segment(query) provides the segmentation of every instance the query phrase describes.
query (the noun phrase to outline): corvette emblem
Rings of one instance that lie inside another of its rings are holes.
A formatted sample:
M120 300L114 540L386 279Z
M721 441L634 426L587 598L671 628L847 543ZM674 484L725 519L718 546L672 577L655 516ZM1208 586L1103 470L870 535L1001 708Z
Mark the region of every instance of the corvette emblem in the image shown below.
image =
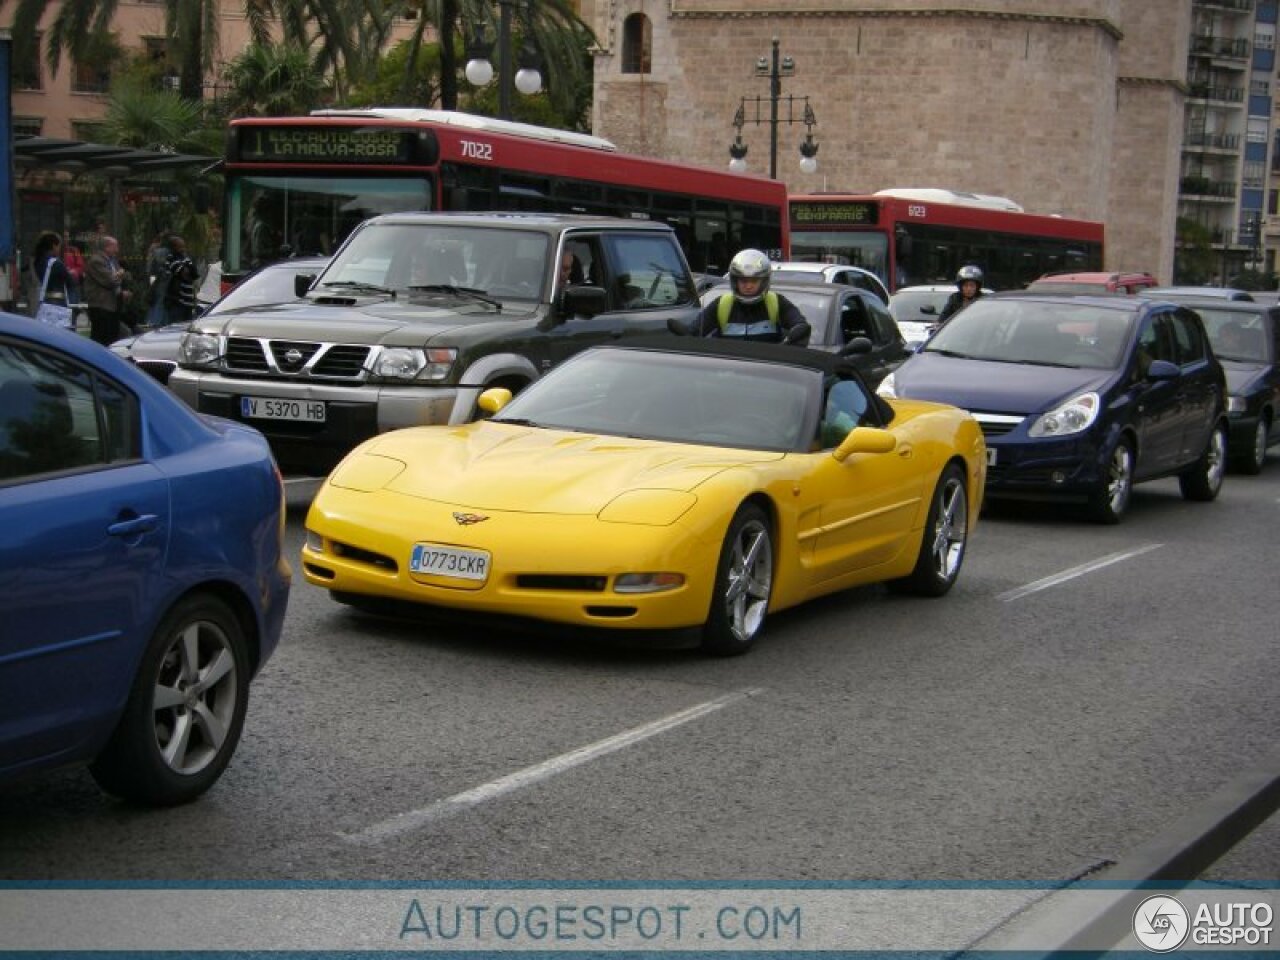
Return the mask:
M452 516L456 523L460 525L467 526L482 522L490 518L486 516L472 513L453 512Z

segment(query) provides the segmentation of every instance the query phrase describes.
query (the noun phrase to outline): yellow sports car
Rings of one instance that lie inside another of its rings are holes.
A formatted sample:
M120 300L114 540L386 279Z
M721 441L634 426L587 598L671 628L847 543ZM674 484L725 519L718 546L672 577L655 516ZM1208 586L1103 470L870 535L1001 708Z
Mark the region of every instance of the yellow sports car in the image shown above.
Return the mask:
M967 413L946 405L875 397L842 358L800 348L675 337L590 349L563 364L515 398L502 388L485 391L480 404L492 417L462 426L410 428L382 435L359 446L330 474L310 508L301 563L306 579L345 603L372 608L391 600L616 629L702 628L702 648L719 656L745 652L761 634L767 613L852 586L881 581L917 594L940 597L954 585L983 496L987 460L981 429Z

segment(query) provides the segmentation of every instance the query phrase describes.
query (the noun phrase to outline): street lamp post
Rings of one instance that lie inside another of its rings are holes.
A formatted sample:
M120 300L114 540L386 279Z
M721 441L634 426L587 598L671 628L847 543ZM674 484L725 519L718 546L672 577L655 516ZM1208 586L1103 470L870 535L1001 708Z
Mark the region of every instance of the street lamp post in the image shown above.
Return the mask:
M816 155L820 145L813 139L813 129L818 123L807 96L782 95L782 78L794 75L795 66L793 57L780 55L780 40L776 36L772 41L772 57L758 57L755 75L769 79L769 115L766 121L761 118L761 109L766 99L760 96L742 97L732 123L736 131L735 138L730 147L730 169L738 172L745 171L748 148L742 137L742 128L748 121L746 108L749 103L754 107L754 117L750 120L756 125L768 122L770 133L769 177L777 179L778 127L780 123L805 123L806 135L799 148L801 155L800 168L806 175L817 171ZM786 118L780 117L780 105L785 101L787 108ZM803 105L802 114L796 117L798 105Z
M526 95L536 94L541 88L540 58L531 41L531 17L533 0L524 0L525 32L519 59L520 68L513 75L512 66L511 35L513 9L521 0L497 0L499 11L498 47L499 61L499 119L511 120L511 86ZM468 49L468 61L465 67L465 75L471 84L479 88L493 81L494 73L491 57L493 45L479 31Z

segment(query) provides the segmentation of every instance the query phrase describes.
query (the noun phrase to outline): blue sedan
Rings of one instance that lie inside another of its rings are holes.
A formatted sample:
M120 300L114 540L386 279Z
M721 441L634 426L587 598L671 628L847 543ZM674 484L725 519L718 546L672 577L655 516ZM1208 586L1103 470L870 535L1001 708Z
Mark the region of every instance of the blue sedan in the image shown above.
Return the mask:
M0 312L0 530L0 737L0 780L64 764L85 762L103 789L131 801L165 806L193 800L212 785L232 758L246 716L250 680L274 651L281 634L292 573L282 553L285 504L279 471L262 436L250 427L199 416L143 372L83 337Z
M1128 508L1133 483L1176 474L1185 499L1214 500L1223 482L1227 449L1226 379L1197 315L1185 306L1137 298L1083 297L1020 294L985 297L954 316L935 336L882 384L880 393L950 403L969 410L982 426L988 449L987 494L992 497L1073 500L1085 503L1099 522L1117 523Z

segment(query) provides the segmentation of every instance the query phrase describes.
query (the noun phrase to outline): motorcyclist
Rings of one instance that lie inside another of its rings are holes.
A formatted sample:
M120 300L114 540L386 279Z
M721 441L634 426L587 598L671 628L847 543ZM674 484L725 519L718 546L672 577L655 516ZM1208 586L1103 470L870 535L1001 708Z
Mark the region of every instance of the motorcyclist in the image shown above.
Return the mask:
M787 298L768 289L773 265L762 251L747 248L739 252L731 261L729 271L731 291L710 302L699 314L698 335L765 342L807 344L810 328L799 309Z
M983 271L975 265L967 265L960 268L956 278L957 291L951 294L939 314L938 325L944 324L954 314L982 297Z

